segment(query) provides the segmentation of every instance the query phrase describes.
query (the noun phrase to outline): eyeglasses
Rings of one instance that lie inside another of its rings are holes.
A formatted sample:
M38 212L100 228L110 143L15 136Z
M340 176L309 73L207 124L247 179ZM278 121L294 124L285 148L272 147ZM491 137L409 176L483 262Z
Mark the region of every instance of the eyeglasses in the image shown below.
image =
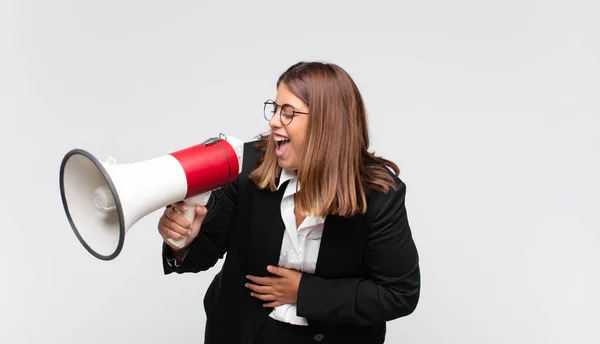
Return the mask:
M283 125L287 126L291 123L295 115L299 114L308 115L308 113L295 110L292 105L288 104L280 105L269 99L264 104L264 116L267 121L270 121L277 111L277 108L280 107L281 108L280 115L280 119Z

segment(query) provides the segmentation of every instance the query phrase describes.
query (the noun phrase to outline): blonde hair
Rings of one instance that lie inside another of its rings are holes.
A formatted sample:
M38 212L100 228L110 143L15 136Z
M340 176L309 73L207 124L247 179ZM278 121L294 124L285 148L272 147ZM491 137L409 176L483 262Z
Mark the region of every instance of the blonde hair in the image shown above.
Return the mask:
M395 188L396 184L388 168L399 174L397 164L368 152L369 140L366 113L361 94L351 77L338 65L319 62L299 62L291 67L282 74L277 82L277 88L283 82L294 95L304 102L309 108L309 119L308 134L297 175L302 188L296 196L296 205L302 215L323 216L334 214L347 217L366 212L367 207L365 193L365 186L387 193L390 188ZM259 136L258 148L262 151L262 157L258 167L249 175L259 189L277 190L277 181L281 172L275 152L276 146L274 139L270 133Z

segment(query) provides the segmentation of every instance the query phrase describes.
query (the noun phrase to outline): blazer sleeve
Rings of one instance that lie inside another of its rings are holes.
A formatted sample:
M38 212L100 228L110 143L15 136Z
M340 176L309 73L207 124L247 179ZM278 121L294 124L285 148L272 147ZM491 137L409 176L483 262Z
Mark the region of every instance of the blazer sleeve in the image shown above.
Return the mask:
M297 314L310 320L329 322L371 325L388 321L411 314L416 308L420 292L420 273L418 252L412 237L405 206L406 185L400 181L397 189L389 191L386 195L378 194L370 205L367 214L367 231L365 253L365 278L329 279L309 274L302 275L298 292L297 305Z

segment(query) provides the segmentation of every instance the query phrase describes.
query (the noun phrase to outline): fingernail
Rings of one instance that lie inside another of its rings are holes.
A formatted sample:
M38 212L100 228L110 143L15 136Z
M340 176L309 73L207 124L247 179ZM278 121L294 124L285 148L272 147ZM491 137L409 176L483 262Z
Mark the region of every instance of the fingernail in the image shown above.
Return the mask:
M246 282L245 287L248 287L248 284Z
M187 207L184 206L182 209L184 210L182 211L187 211Z
M272 273L273 267L269 265L268 267L267 265L267 269L270 273L271 271Z

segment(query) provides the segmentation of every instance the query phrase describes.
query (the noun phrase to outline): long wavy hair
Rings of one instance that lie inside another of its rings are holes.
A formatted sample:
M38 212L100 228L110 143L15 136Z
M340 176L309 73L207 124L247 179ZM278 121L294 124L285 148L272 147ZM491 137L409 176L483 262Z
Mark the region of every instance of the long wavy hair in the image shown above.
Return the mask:
M390 168L397 176L400 171L396 164L368 151L369 139L366 112L362 97L355 83L347 72L335 64L318 62L298 62L285 71L277 81L277 88L283 82L291 92L308 106L309 112L308 134L297 175L301 188L296 197L296 206L302 215L321 216L332 214L347 217L366 212L367 206L364 188L369 187L384 192L397 186L390 172ZM249 176L260 189L275 191L281 171L275 154L276 144L272 133L259 135L258 147L262 150L262 158L257 168Z

